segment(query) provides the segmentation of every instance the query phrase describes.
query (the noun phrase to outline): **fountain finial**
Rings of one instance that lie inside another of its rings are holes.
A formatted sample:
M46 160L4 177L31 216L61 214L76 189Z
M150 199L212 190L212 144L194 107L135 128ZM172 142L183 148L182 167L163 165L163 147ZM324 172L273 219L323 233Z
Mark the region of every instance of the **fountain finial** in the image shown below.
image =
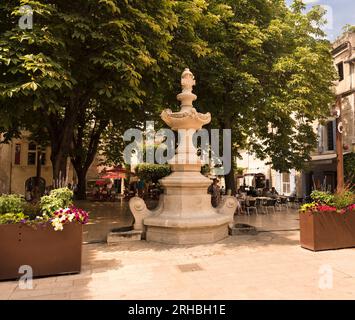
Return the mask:
M187 93L192 93L193 87L194 85L195 87L196 83L194 76L190 70L189 68L185 68L185 69L182 74L181 79L182 92Z
M175 113L170 110L172 109L166 109L161 113L161 117L164 122L174 130L185 129L192 129L197 130L201 129L203 125L207 124L211 121L211 117L210 113L202 114L197 112L193 106L193 102L198 98L192 91L196 83L193 73L187 67L183 72L181 76L181 82L182 92L177 95L177 99L181 102L181 110Z
M181 76L181 83L182 91L181 93L177 95L177 100L181 102L181 110L179 110L183 112L187 111L191 111L193 107L193 102L197 99L196 95L192 93L193 88L196 84L196 82L194 76L190 70L188 69L190 68L185 68Z

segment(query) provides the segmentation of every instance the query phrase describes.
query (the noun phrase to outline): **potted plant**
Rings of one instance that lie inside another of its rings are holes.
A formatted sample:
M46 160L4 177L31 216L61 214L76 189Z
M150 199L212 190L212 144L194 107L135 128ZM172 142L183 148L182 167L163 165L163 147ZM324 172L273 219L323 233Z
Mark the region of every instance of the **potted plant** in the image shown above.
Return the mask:
M74 206L72 201L73 195L72 191L66 188L52 190L49 196L43 196L38 204L28 204L19 195L0 195L0 280L16 279L20 277L19 270L22 266L31 266L34 277L81 272L82 234L82 225L88 223L88 213Z
M355 213L354 194L348 189L343 192L334 195L327 192L317 191L313 191L311 195L313 202L303 205L300 210L300 242L302 247L310 250L317 251L355 247Z

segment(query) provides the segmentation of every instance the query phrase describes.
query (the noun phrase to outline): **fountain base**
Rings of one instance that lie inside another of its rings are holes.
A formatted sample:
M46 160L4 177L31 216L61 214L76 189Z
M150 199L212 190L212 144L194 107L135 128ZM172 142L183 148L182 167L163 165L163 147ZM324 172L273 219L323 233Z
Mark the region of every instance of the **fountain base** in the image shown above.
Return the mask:
M228 223L218 226L213 226L197 228L168 228L153 226L147 226L146 240L148 241L162 243L167 244L184 245L201 244L214 243L221 240L225 239L228 235Z

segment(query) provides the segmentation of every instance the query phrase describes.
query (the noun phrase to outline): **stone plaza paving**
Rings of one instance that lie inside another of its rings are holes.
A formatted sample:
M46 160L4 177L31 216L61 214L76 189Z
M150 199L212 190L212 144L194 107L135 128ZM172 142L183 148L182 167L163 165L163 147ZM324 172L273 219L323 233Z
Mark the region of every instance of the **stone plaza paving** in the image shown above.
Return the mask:
M109 246L103 243L83 245L83 262L81 274L35 279L33 283L33 289L20 289L17 282L0 282L0 299L156 299L355 299L355 249L350 249L320 252L316 253L303 249L299 245L298 216L295 210L288 213L280 212L267 216L236 216L236 221L257 225L262 232L255 236L234 236L214 244L187 246L179 246L155 244L142 241Z

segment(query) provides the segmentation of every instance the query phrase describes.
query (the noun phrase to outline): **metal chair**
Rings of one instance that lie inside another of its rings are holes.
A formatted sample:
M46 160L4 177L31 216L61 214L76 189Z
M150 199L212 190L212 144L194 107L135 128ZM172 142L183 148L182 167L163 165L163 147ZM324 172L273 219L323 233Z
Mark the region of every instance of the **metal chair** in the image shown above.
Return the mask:
M284 207L285 207L287 211L289 206L288 207L288 203L287 199L288 198L282 197L278 199L278 206L280 209L281 212L281 208Z
M295 203L296 205L295 198L296 197L288 197L288 201L293 209L294 207L295 209Z
M267 207L266 209L267 203L267 199L260 199L260 209L261 209L263 213L267 214Z
M275 209L277 201L277 199L268 199L266 203L266 206L265 206L268 214L269 212L269 208L272 208L274 212L275 213L276 213L276 209Z
M247 199L246 201L245 208L247 212L247 213L250 217L250 210L255 210L256 214L257 215L258 215L258 211L256 205L256 200L251 200Z

